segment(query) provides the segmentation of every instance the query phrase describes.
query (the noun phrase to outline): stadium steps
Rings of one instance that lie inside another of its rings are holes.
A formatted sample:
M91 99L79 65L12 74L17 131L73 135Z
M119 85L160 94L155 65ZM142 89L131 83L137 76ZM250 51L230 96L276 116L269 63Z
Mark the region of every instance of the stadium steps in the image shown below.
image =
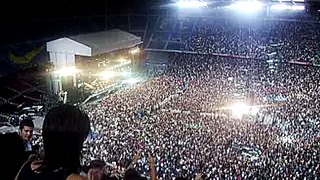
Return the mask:
M21 92L13 88L6 86L4 87L19 94L21 93Z
M0 113L0 117L7 119L11 118L10 117L8 114L4 113Z
M156 31L161 18L160 16L157 16L156 19L150 18L147 23L148 23L147 31L146 32L145 41L147 42L146 44L146 48L148 48L152 40L153 36L153 35Z
M4 101L6 101L6 99L0 96L0 99Z
M29 96L24 95L23 97L34 101L41 102L41 99L34 98Z
M37 88L36 91L40 92L41 93L45 94L46 92L42 90Z
M24 91L20 92L18 92L20 93L8 99L10 101L24 94L25 93L35 91L36 89L37 88L34 87L30 88Z
M19 81L30 87L34 87L34 86L27 82L23 80Z

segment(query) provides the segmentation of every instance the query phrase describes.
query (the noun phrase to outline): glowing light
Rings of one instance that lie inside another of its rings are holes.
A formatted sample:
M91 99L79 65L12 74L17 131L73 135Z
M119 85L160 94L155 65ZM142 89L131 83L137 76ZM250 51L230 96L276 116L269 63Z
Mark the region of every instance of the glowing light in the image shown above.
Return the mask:
M207 2L194 0L186 1L188 0L181 0L177 2L176 5L177 6L181 8L195 8L206 7L208 5Z
M121 58L118 60L121 64L122 63L128 62L129 61L123 58Z
M249 113L251 115L256 115L259 111L259 107L255 106L250 106Z
M130 50L131 55L132 54L137 54L141 51L140 50L139 48L134 48L136 49Z
M116 76L116 72L112 71L105 71L98 74L98 77L99 75L101 79L109 79L115 76Z
M122 66L127 65L131 63L131 60L126 59L122 58L118 59L118 63L119 61L120 63L110 68L117 68Z
M277 4L271 5L270 9L273 10L303 10L306 8L302 5L286 5L282 3L281 4Z
M257 1L253 0L254 1L240 1L235 3L228 6L227 7L234 10L239 11L246 13L255 12L260 10L264 5L262 2Z
M54 74L58 74L60 76L70 76L75 74L79 72L81 70L79 70L74 66L70 66L72 67L64 67L53 72Z
M138 83L139 82L141 81L137 78L129 78L131 79L124 80L123 83L134 84Z
M296 6L291 6L291 10L304 10L305 8L306 7L299 5L301 6L297 5L294 5Z
M230 107L231 112L232 110L232 115L237 118L241 118L244 114L248 114L250 107L244 103L240 102L239 102L235 104Z
M238 102L236 103L231 106L224 108L227 109L231 110L232 114L233 117L238 118L242 118L244 114L245 115L249 115L254 116L258 113L260 108L259 107L261 106L250 106L242 102Z
M125 71L120 73L121 75L122 76L127 77L131 75L131 72L127 72Z

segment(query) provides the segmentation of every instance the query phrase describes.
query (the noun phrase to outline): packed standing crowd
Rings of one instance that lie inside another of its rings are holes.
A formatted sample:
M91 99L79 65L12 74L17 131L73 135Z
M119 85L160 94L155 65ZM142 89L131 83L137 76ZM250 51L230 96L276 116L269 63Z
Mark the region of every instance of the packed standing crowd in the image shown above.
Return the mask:
M284 21L278 21L266 20L262 21L258 20L252 20L254 23L249 23L245 21L229 19L230 20L220 19L214 19L214 20L199 22L193 31L191 36L188 37L185 43L185 49L208 54L216 53L223 54L247 56L254 58L265 59L273 52L277 52L276 57L285 61L298 61L303 62L318 63L320 55L319 53L320 41L320 28L318 23L310 22Z
M93 139L86 144L84 155L86 163L95 158L102 159L118 167L125 167L129 165L134 154L141 150L141 157L135 164L136 169L144 175L148 175L147 154L152 153L156 161L156 167L159 178L168 179L175 177L191 177L197 173L204 173L209 179L249 179L253 178L262 179L270 179L274 178L289 179L299 178L316 179L319 175L319 142L318 99L319 79L320 75L316 68L282 64L271 74L267 63L249 60L192 55L176 55L170 65L167 73L124 91L117 92L106 97L99 103L85 105L85 109L92 120ZM263 105L252 121L245 117L241 119L233 118L228 111L221 110L221 107L227 106L236 101L246 101L256 105ZM266 97L280 96L284 99L281 103L275 98L266 99Z

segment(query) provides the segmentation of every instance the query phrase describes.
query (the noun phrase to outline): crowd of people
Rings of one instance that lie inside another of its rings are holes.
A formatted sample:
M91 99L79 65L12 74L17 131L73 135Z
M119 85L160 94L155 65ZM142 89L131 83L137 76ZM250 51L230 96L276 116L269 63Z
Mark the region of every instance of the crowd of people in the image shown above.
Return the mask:
M287 179L314 179L320 176L319 157L319 110L318 95L320 74L315 67L310 67L287 64L278 64L275 69L270 69L270 65L264 61L257 61L244 59L224 58L196 55L176 55L169 65L169 69L165 74L123 91L108 95L100 102L84 105L84 109L89 115L92 125L92 139L85 144L84 159L87 164L94 158L102 159L120 169L126 168L132 161L132 157L141 150L141 157L135 164L135 168L142 174L147 176L149 171L147 159L150 152L155 158L158 179L170 179L174 177L186 177L190 178L197 173L204 173L208 179L270 179L274 178ZM232 116L229 110L223 108L239 101L260 107L259 112L252 117L244 116L240 119Z
M314 22L280 21L265 20L261 21L257 20L253 23L245 22L245 20L223 19L215 19L212 21L205 21L205 23L199 22L193 31L191 36L187 37L185 44L185 49L202 53L211 54L213 53L224 54L246 56L259 59L265 59L269 58L269 55L273 55L278 59L282 61L294 61L314 63L318 63L320 55L319 51L320 43L320 28L319 24Z

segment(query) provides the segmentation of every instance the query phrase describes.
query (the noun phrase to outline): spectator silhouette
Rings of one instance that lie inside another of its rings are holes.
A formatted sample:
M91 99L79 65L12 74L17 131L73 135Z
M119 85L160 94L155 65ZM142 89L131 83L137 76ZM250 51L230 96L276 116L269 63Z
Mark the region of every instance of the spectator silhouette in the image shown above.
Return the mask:
M143 177L134 169L131 168L129 169L125 172L124 179L125 180L144 180L148 178Z
M44 121L42 132L44 147L44 159L41 161L29 161L24 164L20 170L16 178L18 180L55 180L60 180L86 179L79 175L80 167L80 159L82 147L89 131L90 125L88 116L75 107L70 105L61 105L50 110L47 114Z
M27 157L27 156L24 150L24 144L22 140L17 133L9 133L5 134L0 134L0 140L1 144L0 153L2 156L1 161L5 162L5 166L2 166L1 171L1 179L7 179L9 180L14 179L15 176L24 162L26 161Z

